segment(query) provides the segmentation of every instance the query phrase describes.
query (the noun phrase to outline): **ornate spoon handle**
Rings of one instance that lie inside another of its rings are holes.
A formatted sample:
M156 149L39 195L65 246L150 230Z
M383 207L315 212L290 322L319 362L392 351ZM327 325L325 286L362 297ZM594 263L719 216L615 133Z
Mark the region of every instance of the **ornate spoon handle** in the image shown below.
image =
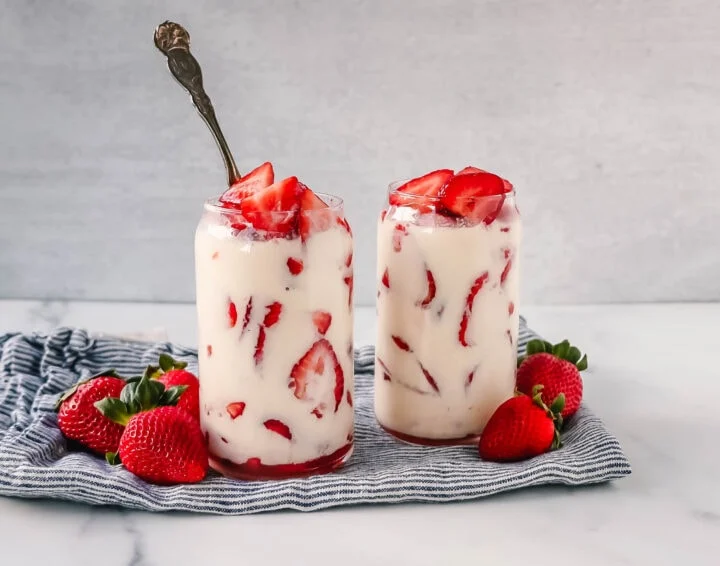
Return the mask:
M184 87L191 96L194 105L210 130L220 150L227 172L229 187L241 178L228 145L217 121L212 104L203 87L201 67L190 51L190 35L181 25L166 20L156 28L154 35L154 42L156 46L167 58L169 70L180 85Z

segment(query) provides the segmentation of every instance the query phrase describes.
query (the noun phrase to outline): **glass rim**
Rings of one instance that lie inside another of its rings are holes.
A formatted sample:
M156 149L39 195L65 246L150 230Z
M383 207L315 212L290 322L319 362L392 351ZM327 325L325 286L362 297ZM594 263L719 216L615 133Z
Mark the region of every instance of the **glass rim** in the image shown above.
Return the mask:
M388 186L387 192L388 198L392 195L402 195L403 200L409 202L418 202L434 204L441 202L442 196L434 196L418 195L410 193L397 191L400 187L412 179L408 178L406 179L398 180L391 182ZM479 201L501 197L508 198L512 198L516 196L516 191L513 185L505 179L501 178L505 184L510 186L510 190L503 193L487 195L463 197L457 200L468 201Z
M313 192L328 206L328 208L316 209L301 211L304 215L311 216L325 212L330 211L336 214L344 213L344 198L327 193ZM220 200L221 194L216 196L206 199L203 204L204 211L227 215L232 215L243 214L239 208L234 208L222 205ZM255 211L250 214L257 215L259 214L286 218L288 214L293 213L293 211Z

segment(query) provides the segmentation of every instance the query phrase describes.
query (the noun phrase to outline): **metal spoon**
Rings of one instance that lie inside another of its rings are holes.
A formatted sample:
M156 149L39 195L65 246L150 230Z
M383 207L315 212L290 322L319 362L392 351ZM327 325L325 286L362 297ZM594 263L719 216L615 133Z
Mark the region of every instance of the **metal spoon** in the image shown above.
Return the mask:
M169 70L180 85L184 87L191 96L194 105L212 133L220 151L227 171L228 185L232 185L239 180L241 176L237 168L227 143L218 124L212 104L203 87L201 67L190 51L190 35L181 25L166 20L156 28L154 35L154 42L157 48L167 57Z

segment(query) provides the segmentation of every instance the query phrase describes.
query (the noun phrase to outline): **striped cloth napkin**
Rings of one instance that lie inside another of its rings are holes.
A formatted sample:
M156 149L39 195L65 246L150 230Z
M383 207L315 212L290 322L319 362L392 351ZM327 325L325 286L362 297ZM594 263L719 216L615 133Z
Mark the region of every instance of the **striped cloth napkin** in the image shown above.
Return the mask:
M421 447L400 443L382 431L374 419L372 394L374 350L371 345L355 351L356 375L356 425L354 454L343 469L332 474L270 482L246 482L227 479L212 472L199 484L162 487L145 483L120 467L111 467L100 457L69 451L57 426L53 406L60 393L80 379L112 366L122 374L138 374L163 351L189 363L189 370L197 370L197 351L166 342L152 343L93 336L83 329L60 328L49 334L0 334L0 496L65 499L95 505L115 505L152 511L176 510L221 514L247 514L287 509L310 511L339 506L369 503L444 502L474 499L514 489L547 484L580 485L604 482L630 474L630 466L618 442L585 405L566 425L563 449L515 464L499 464L481 461L474 447ZM520 351L535 336L521 318Z

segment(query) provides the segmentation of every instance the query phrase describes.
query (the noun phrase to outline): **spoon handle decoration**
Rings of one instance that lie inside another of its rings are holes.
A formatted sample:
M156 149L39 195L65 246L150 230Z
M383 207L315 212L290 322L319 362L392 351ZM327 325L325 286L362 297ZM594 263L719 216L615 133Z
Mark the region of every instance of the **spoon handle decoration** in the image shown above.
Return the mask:
M226 141L215 116L215 112L210 99L204 90L200 65L190 52L190 35L181 25L166 20L156 28L154 35L154 42L156 46L167 58L169 70L178 83L185 88L191 96L194 105L212 133L220 151L227 171L228 185L233 185L241 177Z

